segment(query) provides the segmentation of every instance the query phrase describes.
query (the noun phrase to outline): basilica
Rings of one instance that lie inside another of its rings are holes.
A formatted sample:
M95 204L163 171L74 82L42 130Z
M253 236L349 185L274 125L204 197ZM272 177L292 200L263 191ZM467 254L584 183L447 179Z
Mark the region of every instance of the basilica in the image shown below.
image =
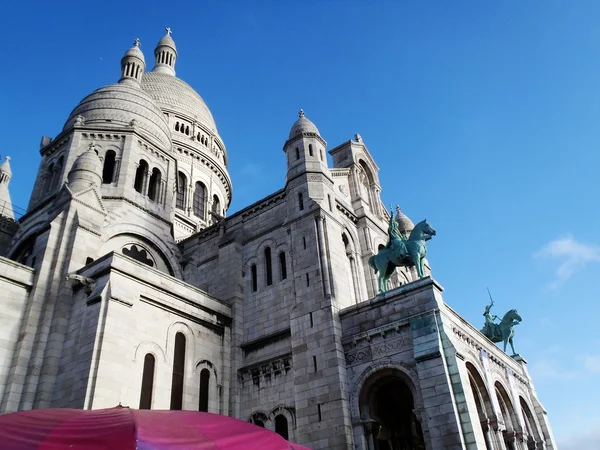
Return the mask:
M386 292L379 293L378 281L367 261L387 244L389 220L396 221L399 232L407 236L416 225L398 208L394 213L383 207L376 160L359 135L330 148L317 127L302 111L290 120L291 130L280 154L288 166L283 188L229 216L233 185L228 170L228 151L209 108L197 92L175 73L178 51L169 28L154 49L151 69L137 39L115 67L115 82L95 90L76 105L55 137L41 137L39 169L26 213L16 221L8 192L12 174L8 157L0 170L0 413L39 408L96 409L124 405L131 408L193 410L233 416L273 430L292 441L317 449L397 450L402 449L557 449L548 418L521 355L507 355L443 301L441 288L427 261L422 275L412 267L395 269Z

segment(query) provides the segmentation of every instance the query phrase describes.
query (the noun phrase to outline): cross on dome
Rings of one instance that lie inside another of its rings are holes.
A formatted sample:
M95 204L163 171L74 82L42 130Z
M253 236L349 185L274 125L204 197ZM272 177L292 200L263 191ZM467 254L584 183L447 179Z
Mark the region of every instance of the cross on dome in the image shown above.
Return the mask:
M138 38L136 38L134 42L134 46L137 47L139 47L141 42L140 43L140 39Z
M91 142L89 145L89 150L96 151L95 147L96 147L94 142Z
M172 32L171 28L170 27L166 27L165 29L167 33L167 36L171 36Z
M303 109L300 109L299 114L298 112L299 116L300 117L304 117L305 113L304 113Z

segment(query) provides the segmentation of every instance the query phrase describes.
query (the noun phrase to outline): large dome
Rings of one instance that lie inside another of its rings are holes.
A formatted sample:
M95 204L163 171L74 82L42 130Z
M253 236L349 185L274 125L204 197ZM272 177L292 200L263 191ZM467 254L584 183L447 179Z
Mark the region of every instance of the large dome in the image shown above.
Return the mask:
M111 123L128 126L134 118L137 122L136 126L155 138L166 148L171 149L171 140L168 124L162 112L150 96L138 87L121 84L116 84L103 87L95 91L83 99L71 113L62 130L70 128L78 116L82 116L87 124L100 123L104 124Z
M141 86L156 102L163 109L170 110L184 114L208 127L212 132L217 133L216 125L212 115L204 100L200 96L192 87L182 80L172 75L155 72L147 72L143 74Z

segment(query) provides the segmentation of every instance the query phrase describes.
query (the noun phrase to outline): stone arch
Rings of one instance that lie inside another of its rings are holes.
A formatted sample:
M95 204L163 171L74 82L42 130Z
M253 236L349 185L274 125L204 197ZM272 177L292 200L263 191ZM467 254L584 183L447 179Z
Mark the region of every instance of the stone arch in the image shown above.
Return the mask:
M372 445L378 446L383 441L387 442L394 448L425 448L425 442L427 419L423 417L423 406L419 391L417 388L418 384L409 374L406 365L400 364L396 367L384 367L377 370L370 369L371 373L363 380L358 391L359 420L363 425L365 435Z
M245 292L247 286L247 292L258 292L258 267L257 269L258 260L256 256L253 256L246 261L243 266L243 276L245 280L245 284L244 288ZM253 285L256 285L256 289L254 289Z
M500 410L506 429L504 433L506 439L508 433L513 433L520 428L518 417L506 388L500 381L495 381L494 388L500 408Z
M167 361L166 357L165 352L162 347L158 344L152 341L143 341L134 348L133 362L138 362L139 357L144 357L148 353L152 353L155 357L158 363L159 360L163 362Z
M198 390L198 410L203 410L201 407L203 393L202 390L202 377L204 370L208 371L208 392L204 393L208 412L219 412L219 386L217 371L213 363L208 360L204 359L197 362L193 370L194 374L194 381L195 385Z
M168 360L171 362L172 356L170 356L171 348L174 344L175 337L178 332L181 332L186 338L186 366L191 368L192 374L195 369L194 363L195 359L195 339L194 332L188 324L180 321L175 321L168 326L166 340L166 352L168 356Z
M45 221L41 220L29 226L26 232L25 232L19 236L18 233L16 238L13 242L8 253L8 258L16 262L22 254L29 249L32 251L40 231L46 225Z
M279 405L274 408L270 412L268 417L271 422L275 425L277 416L282 415L287 420L287 424L288 440L295 440L296 419L295 414L295 409L284 405Z
M522 412L523 419L526 430L529 436L528 440L530 444L534 443L532 442L540 443L545 440L542 430L536 416L532 412L532 410L530 406L523 396L519 396L519 402ZM530 448L534 448L536 446L530 445Z
M267 428L267 424L269 420L268 416L262 411L258 410L256 411L255 411L248 417L247 422L263 427L263 428Z
M121 235L128 235L137 236L153 249L163 258L167 269L166 272L170 275L179 279L183 278L180 265L179 265L177 256L173 252L172 248L168 247L165 243L164 238L162 238L146 228L134 223L114 223L105 229L103 234L107 236L101 249L99 257L111 251L115 251L110 241Z
M218 381L218 376L217 371L215 366L211 361L204 359L200 360L198 360L195 364L195 365L193 370L195 374L198 370L198 368L208 368L214 376L216 381L217 379Z
M417 387L419 385L417 372L406 364L401 362L387 361L382 361L371 365L363 371L357 379L351 394L350 403L351 411L353 419L360 419L360 393L364 388L366 383L372 375L383 370L394 370L408 381L407 385L411 390L415 404L415 409L422 411L424 410L423 400Z

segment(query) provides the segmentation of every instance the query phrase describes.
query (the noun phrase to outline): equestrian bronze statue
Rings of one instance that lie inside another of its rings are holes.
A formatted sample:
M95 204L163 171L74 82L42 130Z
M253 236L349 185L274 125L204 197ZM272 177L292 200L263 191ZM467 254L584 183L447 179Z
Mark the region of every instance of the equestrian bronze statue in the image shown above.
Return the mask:
M490 314L490 310L494 303L490 294L491 303L487 305L484 312L485 324L481 331L484 335L494 343L503 342L504 344L503 350L506 352L507 343L510 344L513 354L516 354L513 343L514 331L514 326L519 324L522 319L516 309L511 309L505 314L500 323L494 323L498 316Z
M393 211L390 215L390 220L388 230L388 241L386 247L380 250L377 254L370 257L368 261L369 266L374 269L375 274L378 274L379 288L379 292L386 292L388 289L388 282L396 267L405 266L409 267L415 265L419 278L424 278L424 262L426 255L426 241L431 239L431 237L436 235L436 231L424 220L415 225L408 238L400 234L398 230L398 223L394 220Z

